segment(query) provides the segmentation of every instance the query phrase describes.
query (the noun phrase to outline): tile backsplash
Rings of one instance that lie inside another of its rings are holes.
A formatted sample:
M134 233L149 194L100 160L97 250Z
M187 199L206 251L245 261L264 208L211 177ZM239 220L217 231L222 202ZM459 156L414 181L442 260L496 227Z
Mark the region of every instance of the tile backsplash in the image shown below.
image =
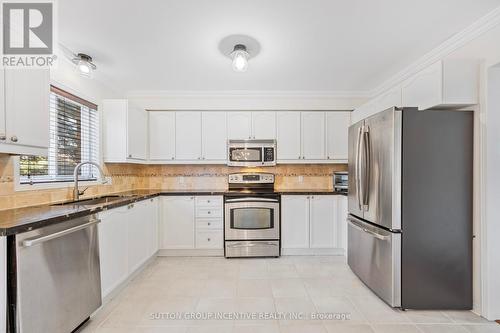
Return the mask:
M230 167L223 165L147 165L125 164L105 164L104 170L107 176L112 177L112 184L90 186L83 197L88 197L137 189L202 189L225 190L227 186L227 174L237 172L269 172L275 174L276 178L275 187L280 190L293 189L333 189L332 178L333 172L347 170L347 164L334 164L326 165L312 164L280 165L262 168L246 168ZM72 187L37 190L16 191L14 181L14 157L7 155L0 155L0 210L64 201L72 199Z

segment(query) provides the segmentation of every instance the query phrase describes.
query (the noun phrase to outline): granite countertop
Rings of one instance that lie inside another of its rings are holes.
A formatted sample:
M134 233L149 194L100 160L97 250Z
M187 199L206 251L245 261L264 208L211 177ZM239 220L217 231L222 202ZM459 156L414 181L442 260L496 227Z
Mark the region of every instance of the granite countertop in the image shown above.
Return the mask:
M65 204L50 204L20 208L6 210L0 211L0 236L8 236L72 219L100 212L108 209L122 206L149 198L162 195L223 195L230 192L223 190L212 190L208 189L198 190L189 189L181 190L136 190L110 194L105 196L121 196L108 203L92 204L87 205L83 204L74 205L69 202ZM341 193L336 193L329 189L301 189L299 190L279 190L275 191L276 194L287 195L346 195ZM86 198L81 200L93 199L91 198Z

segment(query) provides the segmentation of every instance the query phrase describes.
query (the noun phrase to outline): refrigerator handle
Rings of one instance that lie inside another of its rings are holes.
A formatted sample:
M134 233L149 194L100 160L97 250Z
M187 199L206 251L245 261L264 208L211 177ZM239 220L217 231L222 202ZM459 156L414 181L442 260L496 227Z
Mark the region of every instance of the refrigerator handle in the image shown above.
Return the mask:
M371 148L370 141L369 126L363 126L363 132L362 143L363 151L362 149L363 160L362 179L363 177L362 186L362 202L363 210L367 211L369 208L369 188L371 169Z
M361 211L361 179L360 171L361 167L360 162L361 144L362 142L361 137L362 139L363 126L361 126L358 130L358 134L356 144L356 148L355 169L355 178L356 194L358 206Z

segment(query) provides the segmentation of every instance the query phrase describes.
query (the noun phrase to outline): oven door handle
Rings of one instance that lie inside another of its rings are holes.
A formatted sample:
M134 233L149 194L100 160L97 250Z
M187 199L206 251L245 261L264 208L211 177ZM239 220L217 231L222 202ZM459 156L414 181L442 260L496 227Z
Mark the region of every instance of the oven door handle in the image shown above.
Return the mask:
M277 199L265 198L247 197L243 197L245 198L226 199L227 204L228 203L237 202L279 202L279 200Z
M226 246L232 248L253 247L261 245L278 246L278 244L271 242L266 242L258 241L260 242L248 243L236 243L228 245Z

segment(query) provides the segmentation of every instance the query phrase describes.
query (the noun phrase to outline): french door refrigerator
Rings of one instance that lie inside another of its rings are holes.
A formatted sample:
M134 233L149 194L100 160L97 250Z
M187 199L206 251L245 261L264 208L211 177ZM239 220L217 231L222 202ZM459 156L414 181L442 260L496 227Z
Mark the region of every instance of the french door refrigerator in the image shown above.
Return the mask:
M407 309L472 309L472 236L473 150L473 113L469 111L432 110L420 111L414 108L390 108L356 123L349 128L348 263L353 272L375 293L391 306Z

